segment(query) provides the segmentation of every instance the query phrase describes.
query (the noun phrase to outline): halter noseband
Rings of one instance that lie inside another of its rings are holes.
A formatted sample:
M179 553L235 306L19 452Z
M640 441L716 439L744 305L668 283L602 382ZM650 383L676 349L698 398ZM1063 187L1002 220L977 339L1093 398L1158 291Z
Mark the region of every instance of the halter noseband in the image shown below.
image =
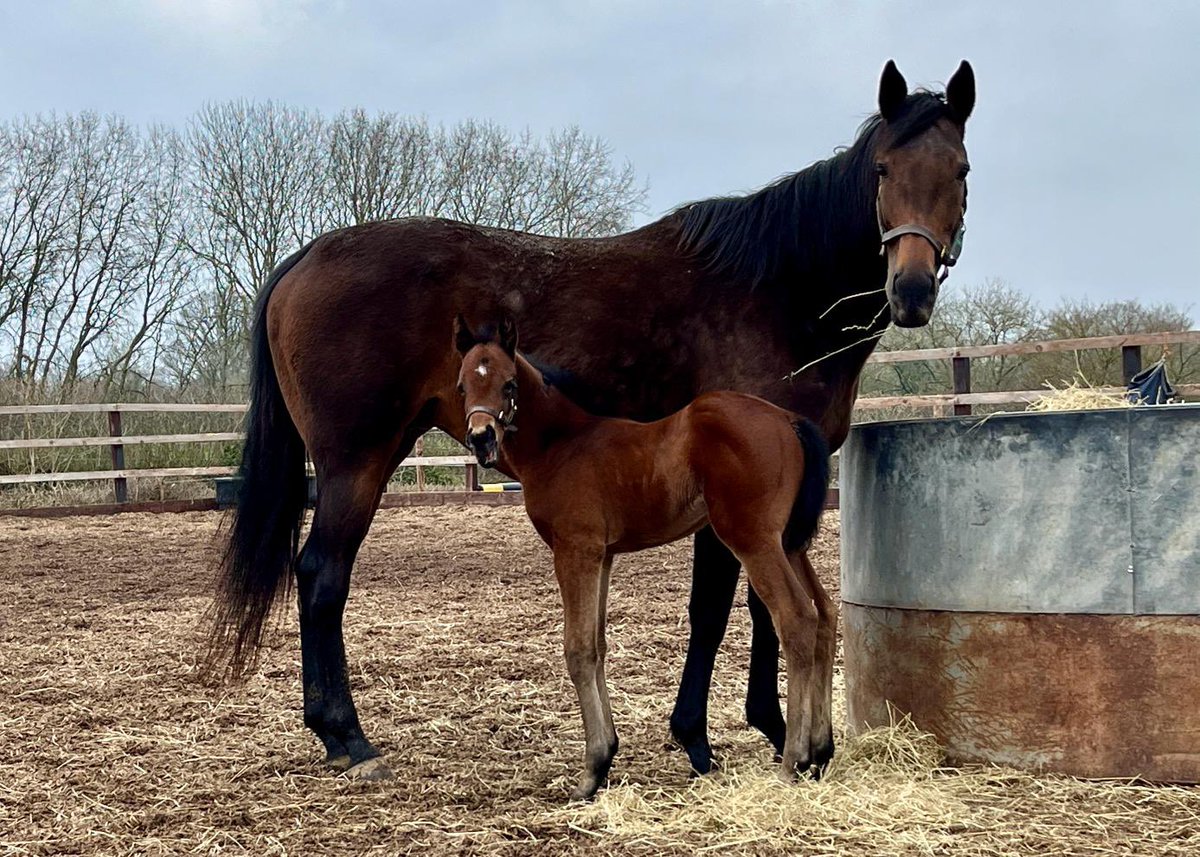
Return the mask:
M878 196L877 197L876 208L881 242L880 255L885 255L888 243L904 235L916 235L923 238L932 245L935 253L936 264L941 268L937 278L939 286L949 275L949 269L956 264L961 253L965 234L965 210L950 245L943 244L933 232L925 227L914 223L901 225L885 231Z
M469 423L470 416L476 413L484 413L494 418L504 431L516 431L516 427L512 425L515 420L517 409L517 404L515 398L510 398L503 409L497 410L485 405L476 405L467 410L466 418Z

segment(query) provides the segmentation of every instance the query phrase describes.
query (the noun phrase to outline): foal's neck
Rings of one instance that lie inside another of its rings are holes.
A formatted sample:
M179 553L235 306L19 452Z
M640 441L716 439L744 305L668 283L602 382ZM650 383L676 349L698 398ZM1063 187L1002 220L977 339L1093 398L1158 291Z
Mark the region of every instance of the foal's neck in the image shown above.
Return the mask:
M506 457L511 465L519 471L547 452L550 448L572 439L591 425L603 419L589 413L573 402L554 385L546 383L540 371L519 354L516 357L518 392L516 417L512 426L517 430L505 438Z

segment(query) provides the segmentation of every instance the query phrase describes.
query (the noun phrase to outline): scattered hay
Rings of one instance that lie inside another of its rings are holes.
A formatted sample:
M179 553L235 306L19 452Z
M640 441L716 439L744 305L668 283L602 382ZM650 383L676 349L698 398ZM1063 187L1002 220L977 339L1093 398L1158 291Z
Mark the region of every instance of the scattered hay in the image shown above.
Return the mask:
M814 854L895 855L1103 854L1186 855L1200 849L1200 797L1195 789L1084 781L1062 776L1042 776L996 767L941 769L942 753L933 737L916 729L907 718L891 726L871 730L844 743L823 779L790 785L779 781L776 767L761 760L740 760L732 770L694 781L682 788L619 784L601 793L593 804L571 806L557 814L570 825L616 841L666 850L687 842L694 853L737 850Z
M685 754L665 750L663 738L686 642L690 549L685 543L618 560L610 612L609 677L621 743L610 788L592 805L564 804L582 759L582 729L561 653L561 617L549 557L519 509L436 508L383 510L360 554L346 623L352 680L362 721L398 776L387 783L365 784L330 775L321 764L319 744L303 729L295 620L291 615L263 655L262 668L244 686L213 690L195 682L189 639L207 600L217 515L199 513L54 520L0 519L0 743L0 855L349 854L606 854L693 854L706 850L756 854L1068 854L1200 854L1200 790L1089 782L988 768L942 770L936 745L905 722L843 742L823 781L782 784L764 739L744 726L743 705L749 645L744 595L740 596L717 663L709 716L711 738L727 772L689 782ZM814 548L814 562L827 586L836 593L838 518L832 514ZM835 674L835 707L843 695Z

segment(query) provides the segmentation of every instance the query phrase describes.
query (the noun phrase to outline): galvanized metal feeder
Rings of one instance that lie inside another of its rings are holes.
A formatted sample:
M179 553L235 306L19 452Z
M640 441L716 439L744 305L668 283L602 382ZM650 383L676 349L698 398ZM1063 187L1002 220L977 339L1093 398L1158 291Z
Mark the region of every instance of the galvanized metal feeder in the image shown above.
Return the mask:
M852 732L889 722L889 704L938 736L953 762L983 761L1092 777L1140 777L1159 781L1200 782L1200 406L1178 405L864 424L854 427L840 457L842 587L848 724Z

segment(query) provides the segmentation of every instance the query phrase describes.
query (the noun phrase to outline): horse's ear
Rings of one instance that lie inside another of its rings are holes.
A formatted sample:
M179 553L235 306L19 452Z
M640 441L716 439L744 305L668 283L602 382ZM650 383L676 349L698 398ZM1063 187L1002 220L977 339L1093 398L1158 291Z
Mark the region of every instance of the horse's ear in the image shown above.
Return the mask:
M501 320L499 331L499 342L503 350L511 356L515 355L518 341L517 327L513 319L506 316Z
M896 66L893 60L889 60L883 70L880 81L878 98L879 110L882 117L886 120L892 120L900 113L908 94L908 86L905 79Z
M456 318L454 324L455 345L460 355L464 355L472 349L476 343L475 337L463 315L459 314Z
M971 113L975 104L976 96L975 76L972 67L968 61L963 60L958 68L947 84L946 93L947 104L956 121L960 124L965 124Z

